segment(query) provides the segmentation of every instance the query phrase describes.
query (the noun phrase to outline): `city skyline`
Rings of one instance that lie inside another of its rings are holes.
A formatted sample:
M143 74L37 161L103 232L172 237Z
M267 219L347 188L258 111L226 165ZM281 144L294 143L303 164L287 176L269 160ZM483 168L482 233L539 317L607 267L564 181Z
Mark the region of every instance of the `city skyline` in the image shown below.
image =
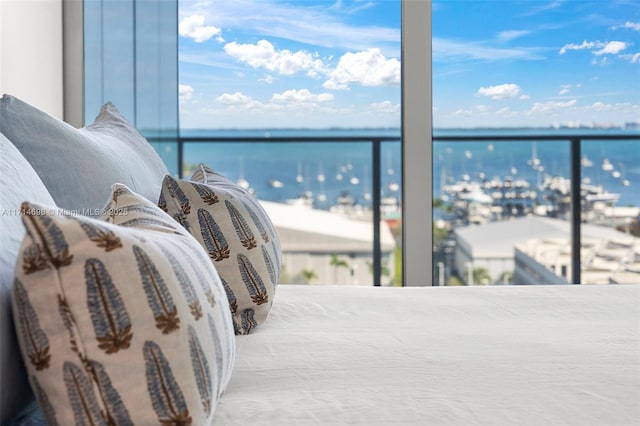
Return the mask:
M179 0L179 61L180 119L182 128L263 128L400 127L401 39L399 1L304 1L296 2L237 0L232 2ZM433 114L434 127L547 127L553 125L619 125L640 121L640 2L530 1L508 2L434 1L432 10Z

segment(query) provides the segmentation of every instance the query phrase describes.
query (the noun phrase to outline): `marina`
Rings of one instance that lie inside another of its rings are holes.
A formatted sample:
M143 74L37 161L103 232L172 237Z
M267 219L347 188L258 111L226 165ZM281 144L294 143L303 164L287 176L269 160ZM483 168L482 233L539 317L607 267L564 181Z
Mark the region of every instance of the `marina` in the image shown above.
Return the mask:
M569 219L571 193L569 145L566 141L511 141L502 139L504 134L518 137L534 134L562 136L568 129L473 129L435 130L433 146L433 194L436 220L444 220L449 227L464 226L530 215ZM371 154L368 144L350 142L353 135L391 137L399 135L399 129L272 130L223 131L205 132L216 135L216 143L185 144L184 153L184 175L188 177L191 167L201 161L211 165L263 200L329 211L367 220L372 216ZM581 208L584 220L620 223L635 219L633 207L640 206L640 152L629 141L613 140L588 140L582 142L581 169ZM380 208L383 219L399 220L402 205L401 168L400 161L401 145L399 140L382 143L380 182ZM302 140L315 139L346 140L340 143L293 142L298 135ZM479 141L441 141L437 138L458 135ZM224 142L225 137L234 140L248 137L258 141L262 135L264 142ZM608 129L605 134L619 135L629 131L625 129ZM586 134L604 132L600 129L581 129ZM496 139L486 138L487 134L497 135ZM280 143L278 138L287 138L287 143ZM205 131L193 131L194 137Z

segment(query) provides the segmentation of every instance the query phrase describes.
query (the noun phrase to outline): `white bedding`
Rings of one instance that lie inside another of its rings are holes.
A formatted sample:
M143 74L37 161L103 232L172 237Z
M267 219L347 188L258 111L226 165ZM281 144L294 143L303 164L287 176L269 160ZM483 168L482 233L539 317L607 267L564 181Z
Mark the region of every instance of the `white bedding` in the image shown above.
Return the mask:
M237 337L237 359L231 381L217 408L214 425L573 425L640 425L640 286L555 286L386 288L280 285L269 320L252 335Z

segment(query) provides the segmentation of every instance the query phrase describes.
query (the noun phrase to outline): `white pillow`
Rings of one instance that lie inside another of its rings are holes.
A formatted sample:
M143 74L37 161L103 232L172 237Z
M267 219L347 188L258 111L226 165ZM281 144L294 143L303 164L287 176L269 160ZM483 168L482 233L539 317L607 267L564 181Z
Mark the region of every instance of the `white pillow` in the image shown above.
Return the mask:
M216 405L230 378L235 354L234 331L227 298L218 274L197 241L174 220L152 203L120 184L115 184L104 215L99 219L73 215L30 203L23 203L23 218L27 231L16 268L16 280L13 291L13 312L18 338L33 390L48 423L64 425L79 424L184 424L203 425L211 423Z
M2 381L0 388L0 424L4 424L7 419L21 410L33 397L22 362L14 331L11 313L11 290L14 280L14 269L25 230L20 217L20 204L26 199L49 205L55 204L41 180L28 162L4 135L0 132L0 377Z
M169 172L161 159L144 137L128 123L110 102L104 105L94 123L81 129L77 129L10 95L4 95L0 100L0 130L18 149L31 164L43 181L58 206L84 216L98 216L113 183L120 182L155 203L159 198L163 176Z

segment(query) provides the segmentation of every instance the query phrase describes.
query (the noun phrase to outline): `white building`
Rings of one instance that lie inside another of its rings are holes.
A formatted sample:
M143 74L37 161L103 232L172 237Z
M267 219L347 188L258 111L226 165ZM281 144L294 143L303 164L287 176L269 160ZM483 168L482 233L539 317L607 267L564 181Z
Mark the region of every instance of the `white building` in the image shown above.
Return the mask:
M640 239L634 237L609 228L591 225L583 225L583 230L581 254L581 284L640 284ZM515 278L519 284L567 284L571 282L572 270L569 238L545 239L536 238L517 245L515 249Z
M560 235L566 236L569 229L569 223L557 220L532 216L503 221L490 222L482 225L475 225L455 229L456 248L454 258L454 267L465 282L469 284L469 271L479 268L486 268L492 280L491 284L501 284L504 273L512 274L515 268L514 259L514 245L527 241L533 235L548 238L556 237Z
M272 221L280 237L283 255L281 283L305 283L305 273L313 272L314 278L307 281L311 284L372 285L373 281L372 267L373 251L373 227L371 221L354 220L342 215L304 206L260 201ZM381 222L380 231L382 258L382 266L390 272L381 279L383 285L391 283L394 275L394 253L396 245L394 238L386 222Z
M455 229L456 238L455 267L465 282L469 282L469 271L479 268L487 269L492 279L492 284L501 284L500 278L506 273L513 274L513 284L567 284L571 279L571 235L570 222L558 219L533 216L504 221ZM608 227L582 223L581 230L582 249L581 258L582 269L581 276L582 283L602 283L635 281L640 283L640 239Z

